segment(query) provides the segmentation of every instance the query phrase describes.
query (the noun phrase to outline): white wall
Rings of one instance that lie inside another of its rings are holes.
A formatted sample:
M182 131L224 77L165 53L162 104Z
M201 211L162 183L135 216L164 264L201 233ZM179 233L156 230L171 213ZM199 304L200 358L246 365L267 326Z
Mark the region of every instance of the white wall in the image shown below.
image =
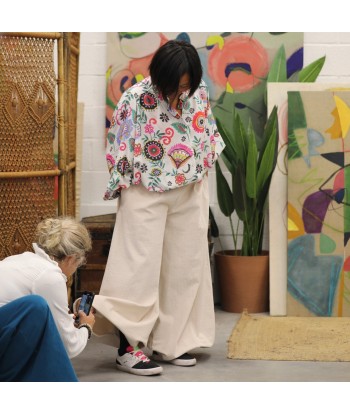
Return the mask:
M82 217L111 213L115 212L116 201L102 201L108 178L108 174L104 156L105 92L105 74L107 62L107 47L106 40L108 35L104 32L81 32L81 48L79 68L79 80L78 101L84 103L83 142L81 197L80 217ZM326 62L317 82L337 82L350 84L350 32L330 33L321 32L311 33L305 32L304 37L304 66L322 56L326 55ZM210 173L210 203L219 226L221 235L221 239L224 248L231 248L231 238L225 235L229 234L229 224L227 218L221 215L217 203L214 173Z

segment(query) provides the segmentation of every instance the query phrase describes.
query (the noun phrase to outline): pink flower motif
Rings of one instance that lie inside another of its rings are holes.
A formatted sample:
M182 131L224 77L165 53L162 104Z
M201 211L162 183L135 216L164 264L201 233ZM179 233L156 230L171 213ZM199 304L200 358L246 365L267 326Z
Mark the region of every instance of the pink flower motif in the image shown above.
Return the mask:
M204 142L201 142L200 147L202 152L204 150L205 144Z
M154 129L152 125L150 124L146 124L145 127L145 133L153 133L154 131Z
M205 167L211 168L213 165L214 154L212 153L208 153L206 158L207 162L207 166Z
M176 184L181 185L185 182L186 179L184 174L178 174L177 176L176 174L175 180Z
M138 170L137 172L135 172L134 176L134 180L133 184L135 185L139 185L141 182L141 174Z
M209 166L207 158L204 158L203 160L203 164L205 168L208 168Z
M135 144L134 149L134 156L136 157L140 155L141 153L141 144Z
M107 154L106 157L108 170L111 171L115 165L115 160L111 154Z

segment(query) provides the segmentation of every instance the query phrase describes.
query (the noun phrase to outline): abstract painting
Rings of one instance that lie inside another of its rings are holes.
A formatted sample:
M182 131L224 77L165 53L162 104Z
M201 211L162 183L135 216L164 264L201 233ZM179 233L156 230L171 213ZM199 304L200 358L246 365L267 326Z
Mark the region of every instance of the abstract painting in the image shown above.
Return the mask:
M287 227L288 231L287 306L287 315L346 316L350 316L350 193L350 92L345 90L334 90L330 91L288 91L288 184Z

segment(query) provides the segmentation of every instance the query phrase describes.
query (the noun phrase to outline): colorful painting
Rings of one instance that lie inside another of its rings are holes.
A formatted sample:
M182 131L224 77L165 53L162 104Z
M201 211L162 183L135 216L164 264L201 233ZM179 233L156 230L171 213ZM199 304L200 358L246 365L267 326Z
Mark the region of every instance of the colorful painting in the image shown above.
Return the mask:
M266 120L266 79L271 64L276 53L280 46L284 45L287 58L287 74L289 78L303 67L303 33L294 32L288 33L273 33L263 32L235 33L231 32L217 33L193 33L189 32L173 33L144 32L140 33L128 32L108 33L108 59L106 101L106 129L109 128L111 117L116 104L125 90L148 75L148 67L155 51L170 39L181 39L189 42L195 46L199 53L203 68L204 78L209 88L210 99L215 117L219 118L224 126L231 127L233 111L238 111L244 122L251 121L257 136L261 137L261 132Z
M349 86L342 84L310 83L306 83L284 82L285 83L268 83L268 114L276 104L278 108L279 134L278 153L277 165L272 178L269 194L269 215L268 219L269 227L270 271L270 314L276 316L282 316L287 315L287 261L288 239L287 209L288 205L287 196L288 158L287 160L288 136L288 91L326 91L349 90Z
M350 184L350 92L345 90L332 91L300 91L288 92L288 201L287 209L288 249L287 287L288 291L287 310L288 315L350 316L350 196L348 191Z

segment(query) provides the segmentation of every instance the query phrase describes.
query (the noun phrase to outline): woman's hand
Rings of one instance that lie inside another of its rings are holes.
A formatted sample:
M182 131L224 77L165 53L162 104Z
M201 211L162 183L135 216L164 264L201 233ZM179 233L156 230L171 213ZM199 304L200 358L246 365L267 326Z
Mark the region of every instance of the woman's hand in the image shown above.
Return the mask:
M81 310L80 309L78 313L79 317L79 323L74 323L76 327L77 327L82 324L89 324L92 329L95 322L95 317L94 312L91 311L88 316ZM76 319L76 316L75 317Z
M79 317L78 322L74 322L74 324L77 328L80 324L88 323L92 328L95 322L95 318L94 314L96 313L96 309L92 306L89 315L86 315L84 311L80 310L79 309L81 298L79 298L74 301L73 307L74 317L75 321L76 320L78 316L78 312L79 313Z

